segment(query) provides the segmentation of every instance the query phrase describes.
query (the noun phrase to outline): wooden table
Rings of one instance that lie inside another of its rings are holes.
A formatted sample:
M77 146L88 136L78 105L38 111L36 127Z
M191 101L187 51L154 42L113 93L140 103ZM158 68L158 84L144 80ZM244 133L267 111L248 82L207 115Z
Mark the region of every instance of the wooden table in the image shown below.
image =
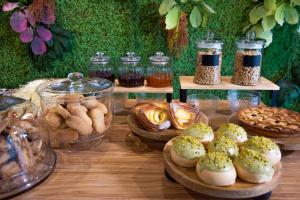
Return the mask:
M164 172L162 153L163 143L153 142L143 140L143 142L131 133L126 122L126 116L116 116L111 129L107 132L107 137L101 145L89 151L75 152L70 152L63 150L56 151L58 157L56 169L50 177L38 186L25 193L15 197L15 199L42 200L49 199L61 200L72 199L88 200L97 199L209 199L215 199L206 196L200 195L185 188L178 184L167 179ZM300 200L300 151L294 152L286 152L282 160L283 166L283 173L278 188L274 191L271 199L276 200Z

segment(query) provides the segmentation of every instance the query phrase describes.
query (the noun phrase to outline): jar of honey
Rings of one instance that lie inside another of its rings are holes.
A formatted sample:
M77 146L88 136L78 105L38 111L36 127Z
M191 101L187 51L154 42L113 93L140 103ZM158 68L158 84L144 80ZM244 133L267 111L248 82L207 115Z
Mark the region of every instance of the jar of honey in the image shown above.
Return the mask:
M149 57L150 63L150 67L147 68L147 86L152 87L156 87L156 88L172 86L172 69L170 65L170 59L167 55L166 57L163 52L158 52L153 56Z
M114 83L115 79L114 69L111 63L110 62L110 57L105 55L103 52L97 52L95 56L91 57L90 62L91 60L91 62L89 66L89 77L94 78L103 78L108 80Z

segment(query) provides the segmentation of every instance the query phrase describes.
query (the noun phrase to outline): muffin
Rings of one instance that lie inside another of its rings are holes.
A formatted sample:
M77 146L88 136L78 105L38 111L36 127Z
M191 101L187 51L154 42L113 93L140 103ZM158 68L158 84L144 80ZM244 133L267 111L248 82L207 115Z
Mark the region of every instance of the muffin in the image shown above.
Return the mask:
M279 162L281 158L281 153L279 148L277 144L275 144L272 140L265 137L259 136L254 136L256 137L252 137L243 144L243 147L250 149L255 150L259 152L265 156L272 165L273 165Z
M231 139L238 144L240 144L247 140L247 134L245 130L241 127L235 124L231 123L227 123L220 126L216 133L217 137L224 136L225 136Z
M204 123L197 123L195 124L194 124L187 129L186 129L184 133L187 135L193 136L194 137L200 140L202 143L207 144L213 140L214 139L214 135L213 130L210 126Z
M243 180L248 182L255 183L260 183L267 182L271 181L272 178L274 173L274 170L271 164L265 156L257 151L245 148L241 148L241 149L237 158L235 159L234 164L236 168L238 176Z
M235 183L236 177L236 171L233 164L231 160L225 153L219 152L209 152L204 156L200 158L197 164L196 169L196 173L199 179L208 184L216 186L227 186L232 185Z
M217 138L211 142L208 146L208 152L222 152L224 153L231 158L234 158L238 156L239 149L236 143L231 139L224 136L220 136L222 137Z
M192 136L185 135L177 138L175 140L172 145L170 155L171 153L171 158L173 162L180 166L185 167L195 167L198 160L201 156L205 155L205 149L201 142Z

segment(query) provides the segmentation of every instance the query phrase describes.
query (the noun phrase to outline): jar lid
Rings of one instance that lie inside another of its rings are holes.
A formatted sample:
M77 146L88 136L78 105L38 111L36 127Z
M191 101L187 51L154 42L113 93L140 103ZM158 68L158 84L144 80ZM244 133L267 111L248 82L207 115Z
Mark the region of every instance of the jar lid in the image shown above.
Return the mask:
M72 73L69 73L67 79L63 79L46 82L46 83L41 85L38 89L39 92L60 93L59 94L69 93L90 94L98 93L103 92L111 92L113 89L113 83L108 80L100 78L84 78L82 73L76 72Z
M7 96L0 96L0 111L4 111L8 108L13 107L11 106L16 106L25 102L27 101L25 99L17 98L19 97Z
M251 30L246 33L246 38L244 38L244 37L237 41L236 40L236 45L238 48L251 49L262 49L264 46L266 42L265 40L261 39L257 39L256 36L255 32L252 30Z
M218 49L222 49L224 42L222 40L218 39L216 39L214 33L210 31L208 31L206 35L206 38L201 40L196 41L197 48L207 48Z
M167 56L165 56L163 52L156 52L155 55L150 57L149 59L152 63L157 64L167 64L170 58Z
M133 52L126 52L128 53L125 55L128 55L123 57L120 59L124 62L131 62L135 63L140 61L141 57L137 55Z
M107 63L110 61L110 57L105 55L103 52L97 52L96 55L92 56L90 60L91 60L92 63L106 64Z

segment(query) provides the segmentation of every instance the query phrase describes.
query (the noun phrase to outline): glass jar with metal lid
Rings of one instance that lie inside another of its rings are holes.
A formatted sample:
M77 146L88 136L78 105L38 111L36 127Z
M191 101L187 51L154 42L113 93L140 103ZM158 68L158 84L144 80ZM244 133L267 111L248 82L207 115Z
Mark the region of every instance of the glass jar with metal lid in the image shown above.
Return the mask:
M237 47L235 58L234 71L232 79L232 82L239 85L250 86L256 85L260 84L261 65L262 59L262 51L264 47L266 41L257 39L254 31L248 31L246 35L246 38L242 38L242 39L236 42L236 49Z
M61 79L49 81L42 84L38 87L38 92L41 98L41 106L50 131L50 136L52 147L58 147L76 149L88 149L99 143L107 130L110 126L112 119L112 111L111 106L113 87L113 83L106 79L94 78L84 78L81 73L75 72L77 73L70 73L67 79Z
M144 72L144 67L139 64L141 57L137 56L134 52L128 52L126 56L121 58L122 62L122 64L119 68L118 81L120 86L127 87L136 87L143 86L144 84L145 77Z
M172 69L169 62L170 58L167 56L165 56L163 52L157 52L153 57L152 55L149 59L151 64L151 66L147 68L147 86L160 88L158 87L165 87L172 86Z
M91 57L90 61L91 61L90 65L89 66L89 77L104 78L109 80L114 83L115 79L114 69L110 62L110 57L105 55L103 52L97 52L95 56Z
M221 73L222 57L222 53L223 41L221 40L215 39L214 35L215 34L209 31L207 34L206 39L197 41L196 44L197 51L196 58L196 67L195 71L194 82L198 84L208 85L212 85L221 83Z

